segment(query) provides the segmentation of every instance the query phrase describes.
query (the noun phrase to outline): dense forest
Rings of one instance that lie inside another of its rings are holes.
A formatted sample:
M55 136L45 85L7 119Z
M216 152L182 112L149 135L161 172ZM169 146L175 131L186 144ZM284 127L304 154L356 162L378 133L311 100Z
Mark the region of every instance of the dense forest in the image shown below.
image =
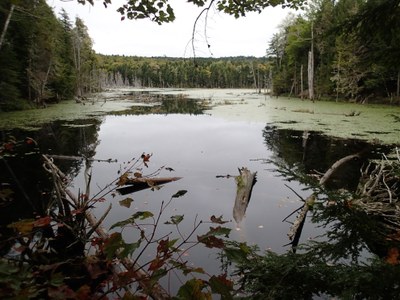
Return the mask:
M266 57L188 58L107 56L95 53L92 48L92 42L83 20L76 18L73 22L64 10L57 17L44 0L20 1L5 0L0 3L0 25L4 23L0 43L0 110L11 110L34 105L41 107L47 102L73 98L113 86L224 88L245 88L268 89L275 95L291 95L314 99L327 98L363 102L378 100L398 104L400 96L400 36L399 1L350 0L314 0L300 15L289 15L266 46Z
M97 90L99 81L96 76L98 68L97 58L92 48L92 43L83 20L77 18L73 23L64 10L58 18L44 0L21 1L16 4L12 0L0 1L0 23L4 24L0 44L0 110L12 110L34 105L42 108L47 101L58 101L62 99L69 99L75 95L82 95Z

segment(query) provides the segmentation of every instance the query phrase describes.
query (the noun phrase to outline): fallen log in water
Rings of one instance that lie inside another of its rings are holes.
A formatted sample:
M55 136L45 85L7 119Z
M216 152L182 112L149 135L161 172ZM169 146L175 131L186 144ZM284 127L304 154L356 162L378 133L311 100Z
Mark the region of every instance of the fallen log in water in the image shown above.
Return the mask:
M233 217L238 225L241 222L244 216L250 200L253 187L256 182L256 172L252 173L249 169L243 167L243 168L239 169L239 176L234 176L237 184L237 190L233 212Z
M163 289L160 285L149 280L152 277L139 265L134 263L129 258L125 258L119 261L126 270L134 272L134 277L142 289L152 298L156 300L162 300L171 298L165 289ZM65 187L63 183L68 182L67 175L63 174L48 156L43 155L45 169L49 172L51 172L54 178L58 178L58 184L69 198L74 207L79 207L80 203L78 198L71 191ZM102 239L108 239L109 236L106 230L102 227L101 223L111 209L111 203L105 214L99 220L87 210L85 210L85 217L91 228L87 236L94 232ZM115 273L116 270L112 269Z
M142 190L150 188L157 188L161 186L163 184L179 180L182 177L175 177L155 178L151 178L142 177L138 178L130 178L125 181L123 187L117 188L117 191L122 195L124 195Z

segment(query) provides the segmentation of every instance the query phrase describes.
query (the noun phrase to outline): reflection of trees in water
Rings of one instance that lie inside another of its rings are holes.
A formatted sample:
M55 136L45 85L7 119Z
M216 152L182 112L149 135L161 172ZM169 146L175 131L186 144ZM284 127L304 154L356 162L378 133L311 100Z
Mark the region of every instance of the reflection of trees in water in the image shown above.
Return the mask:
M58 121L44 126L39 130L37 137L37 141L40 146L43 153L50 154L78 156L82 156L88 158L94 157L96 148L99 142L98 139L98 133L101 122L99 119L92 119L88 120L79 120L68 122L62 122ZM62 160L57 162L57 164L63 172L72 176L77 174L82 165L82 161L72 160Z
M352 140L339 140L322 136L311 132L304 144L304 133L291 130L278 130L267 125L263 132L266 144L273 154L270 162L276 165L279 173L299 181L303 180L310 189L310 196L306 199L301 211L305 213L312 212L309 219L326 230L325 235L302 245L297 253L289 252L281 255L268 251L260 255L249 247L245 250L242 243L235 243L235 250L243 255L234 258L237 274L242 274L240 281L248 293L258 299L312 299L320 296L359 299L397 299L399 294L400 254L399 226L400 222L398 205L400 188L398 179L400 160L398 152L396 158L385 157L365 165L360 181L360 168L355 168L368 158L375 157L378 146ZM310 180L306 183L306 174L317 170L325 175L318 182ZM336 166L339 173L335 174L336 180L330 188L325 188L324 177L328 182ZM356 161L351 161L360 151L366 157ZM301 234L302 224L298 223L296 233ZM390 147L380 147L380 151L387 153ZM353 187L349 193L341 188ZM355 173L354 177L349 176L349 172ZM352 180L350 184L345 180ZM358 188L353 188L358 183Z
M390 147L372 145L362 141L337 139L321 135L315 132L309 132L305 143L305 132L290 130L278 130L274 127L266 126L263 132L266 145L273 153L271 160L277 167L277 171L296 180L301 181L314 189L315 202L310 203L306 200L301 212L307 212L309 208L313 210L312 221L321 224L328 230L329 242L332 249L340 248L342 243L350 247L345 251L352 252L353 257L357 257L366 244L370 251L381 257L385 256L389 247L385 238L394 232L383 232L383 219L375 216L370 212L360 209L359 198L362 197L359 191L362 180L360 170L367 165L368 160L380 157L378 150L385 153L389 153ZM329 179L321 183L311 181L309 174L323 174L326 172L330 174ZM338 165L333 172L329 172L334 165ZM302 223L296 233L301 234ZM337 163L348 157L345 163ZM362 177L370 178L369 174ZM301 214L299 212L296 222ZM305 218L300 220L304 222Z
M101 120L95 119L91 120L83 120L72 122L64 122L58 121L45 125L37 131L27 131L19 129L1 133L3 145L11 140L17 141L13 150L5 155L0 155L0 235L5 238L10 234L7 225L19 219L34 218L46 214L46 210L51 206L53 183L47 172L43 169L41 153L91 157L95 156L95 150L98 143L98 131ZM77 174L82 165L82 161L74 160L57 161L64 172L73 176ZM27 147L25 141L27 135L37 142ZM2 252L7 252L7 246ZM7 198L2 195L8 194Z
M365 152L367 157L355 160L341 167L332 177L327 187L339 188L337 187L346 188L352 190L356 188L360 174L360 168L367 158L373 156L378 147L367 143L367 142L351 139L339 139L322 135L317 132L307 132L284 129L277 129L276 127L267 125L263 131L263 135L266 145L273 153L271 159L273 163L286 166L288 169L292 169L305 174L315 173L316 172L323 173L336 161L345 156L361 152Z
M196 115L203 114L206 107L203 101L188 98L184 95L165 95L157 94L139 93L135 93L135 98L131 100L138 104L144 104L142 105L137 105L132 107L128 110L120 112L115 112L114 115L131 115L154 114L192 114Z

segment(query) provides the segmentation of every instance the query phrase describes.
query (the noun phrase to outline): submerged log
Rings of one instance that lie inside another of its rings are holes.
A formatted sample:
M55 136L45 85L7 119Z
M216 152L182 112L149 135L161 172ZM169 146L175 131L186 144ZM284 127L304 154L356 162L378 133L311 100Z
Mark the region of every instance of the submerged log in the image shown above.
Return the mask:
M176 181L181 179L181 177L176 177L154 178L148 178L143 177L139 178L131 178L127 180L124 182L125 186L116 189L121 195L125 195L131 193L150 188L156 189L160 187L162 185L171 182Z
M243 167L243 168L239 169L239 176L234 176L237 184L237 192L234 205L233 212L233 217L238 225L241 222L244 216L250 200L253 187L256 182L256 172L252 173L249 169Z

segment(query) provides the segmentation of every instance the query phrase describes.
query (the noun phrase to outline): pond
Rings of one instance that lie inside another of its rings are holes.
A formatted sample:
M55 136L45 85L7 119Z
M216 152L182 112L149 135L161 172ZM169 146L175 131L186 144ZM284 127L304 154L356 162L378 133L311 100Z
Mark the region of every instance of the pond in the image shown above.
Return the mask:
M143 154L151 154L149 161L141 170L143 175L154 174L160 177L182 177L178 180L166 184L160 189L147 189L127 195L108 195L103 202L97 202L93 212L100 218L111 202L113 208L102 224L107 228L139 211L150 211L156 214L160 209L162 201L166 202L178 191L187 191L185 196L174 198L162 216L161 224L174 215L183 215L184 219L180 226L183 235L188 235L197 220L208 221L212 215L231 222L224 224L231 228L231 239L257 245L262 249L282 253L287 251L289 223L282 221L302 204L298 196L305 198L311 194L304 183L295 180L287 181L278 170L278 164L303 174L324 173L337 159L369 148L369 157L378 157L400 143L400 108L378 106L374 107L351 104L302 101L296 99L274 98L248 90L176 90L116 89L96 95L85 104L69 103L61 104L61 111L55 108L29 112L29 121L22 112L2 116L2 138L4 143L11 136L20 141L29 136L35 140L43 153L68 156L83 156L94 159L89 164L92 175L90 192L94 195L119 177L129 162ZM1 197L2 228L12 221L31 216L41 197L27 193L40 184L39 164L34 161L10 161L1 165L1 185L15 185L24 201L19 202ZM240 175L238 169L243 166L256 173L256 180L245 214L235 220L233 213L237 188L234 176ZM85 162L79 159L69 160L55 158L55 162L72 180L70 189L76 194L85 190ZM355 188L363 160L358 160L339 172L330 184L335 187ZM210 273L218 271L217 254L196 248L186 254L186 258L194 265L205 266ZM317 238L324 230L309 223L304 226L301 242ZM138 237L126 229L123 235L131 243ZM128 197L134 200L128 208L119 203ZM171 231L171 227L165 226L159 229L160 236ZM201 234L209 229L205 223L196 234ZM21 204L31 196L30 205Z

